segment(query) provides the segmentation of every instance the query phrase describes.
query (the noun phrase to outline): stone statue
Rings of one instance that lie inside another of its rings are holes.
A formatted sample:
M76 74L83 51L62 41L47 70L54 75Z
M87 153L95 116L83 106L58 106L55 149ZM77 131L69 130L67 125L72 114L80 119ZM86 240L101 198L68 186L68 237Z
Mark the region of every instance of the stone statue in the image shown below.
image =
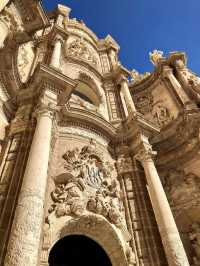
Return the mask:
M160 60L164 58L163 56L163 52L158 50L154 50L154 51L149 53L150 59L150 60L153 64L153 65L157 66Z

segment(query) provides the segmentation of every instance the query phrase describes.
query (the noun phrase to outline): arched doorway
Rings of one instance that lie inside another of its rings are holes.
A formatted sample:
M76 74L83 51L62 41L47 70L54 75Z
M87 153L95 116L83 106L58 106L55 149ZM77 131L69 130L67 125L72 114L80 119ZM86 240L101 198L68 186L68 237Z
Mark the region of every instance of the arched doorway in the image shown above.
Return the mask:
M85 236L81 235L71 235L63 238L58 241L53 247L50 252L48 261L50 266L79 266L83 265L92 266L112 266L111 262L106 253L103 249L98 243L91 239Z

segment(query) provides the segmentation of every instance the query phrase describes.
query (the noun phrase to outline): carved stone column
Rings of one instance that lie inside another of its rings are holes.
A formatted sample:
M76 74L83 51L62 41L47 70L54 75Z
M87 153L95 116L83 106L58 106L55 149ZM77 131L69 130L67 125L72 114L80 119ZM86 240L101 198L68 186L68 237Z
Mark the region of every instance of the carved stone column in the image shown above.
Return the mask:
M159 229L165 251L168 262L170 266L189 266L189 264L182 242L175 222L164 190L152 157L156 153L152 151L151 146L145 143L145 145L139 152L136 157L143 165L147 181L148 186L147 186L152 204Z
M60 68L60 61L61 51L62 43L63 41L61 37L56 37L54 43L54 47L51 59L50 66L51 66L58 69Z
M123 91L120 91L120 95L122 103L123 108L124 110L125 116L128 117L128 111L124 97L123 93L121 92Z
M38 255L40 244L40 237L42 229L42 225L44 212L44 205L47 177L47 173L49 157L52 126L53 114L53 110L45 105L42 106L36 111L37 123L33 139L27 164L16 209L6 255L4 266L23 266L27 265L32 266L37 266Z
M174 75L172 71L172 68L168 67L169 66L164 66L163 71L163 76L168 79L176 92L181 101L184 106L188 105L188 103L192 103L191 102L188 96L185 92L181 85L178 81Z
M136 111L136 110L132 97L130 93L127 79L123 78L122 77L121 84L121 91L124 97L128 111L129 115L131 113L135 113Z
M10 0L1 0L0 3L0 12L3 10Z

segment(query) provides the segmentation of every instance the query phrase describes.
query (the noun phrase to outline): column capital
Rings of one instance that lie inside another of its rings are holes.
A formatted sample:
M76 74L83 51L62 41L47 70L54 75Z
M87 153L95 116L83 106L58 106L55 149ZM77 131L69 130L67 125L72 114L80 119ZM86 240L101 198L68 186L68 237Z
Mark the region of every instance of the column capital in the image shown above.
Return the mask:
M36 108L34 112L34 118L35 116L37 120L42 117L48 117L53 120L55 116L56 112L58 109L59 108L55 105L56 104L50 103L46 105L44 104L39 104Z
M157 154L157 152L153 150L151 145L146 143L143 143L141 148L140 148L138 152L135 156L135 158L141 162L141 163L149 161L153 161L153 160Z
M54 45L58 42L60 42L62 45L64 42L64 40L62 36L58 35L56 35L53 39L52 44Z
M128 86L128 79L125 77L126 76L121 74L118 78L117 81L117 83L121 85L123 82L126 82Z

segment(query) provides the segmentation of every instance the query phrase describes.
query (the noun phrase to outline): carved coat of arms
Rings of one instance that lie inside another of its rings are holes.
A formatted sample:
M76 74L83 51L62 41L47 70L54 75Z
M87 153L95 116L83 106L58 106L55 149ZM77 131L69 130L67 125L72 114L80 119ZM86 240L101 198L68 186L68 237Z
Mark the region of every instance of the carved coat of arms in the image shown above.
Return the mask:
M53 202L49 210L48 223L50 224L56 218L66 216L79 217L88 213L89 212L95 213L103 216L118 228L120 229L126 241L130 241L130 235L127 229L125 219L119 184L116 177L112 177L112 173L115 167L109 162L103 160L103 156L97 152L95 141L91 139L89 146L84 146L82 149L76 148L72 150L67 150L63 156L64 162L65 173L55 178L55 188L52 192L51 195Z

